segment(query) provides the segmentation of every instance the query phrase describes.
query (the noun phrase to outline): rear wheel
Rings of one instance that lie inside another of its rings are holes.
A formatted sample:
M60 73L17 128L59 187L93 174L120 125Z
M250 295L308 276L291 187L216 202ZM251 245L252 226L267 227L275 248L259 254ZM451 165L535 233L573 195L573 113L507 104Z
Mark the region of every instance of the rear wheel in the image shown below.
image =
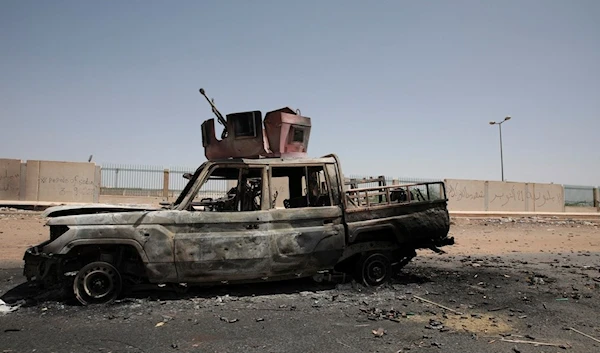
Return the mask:
M378 286L388 282L391 277L392 271L392 267L390 259L386 254L379 252L371 252L363 255L357 263L357 280L361 281L364 285L372 287Z
M109 303L115 300L121 292L122 286L122 281L120 273L114 266L107 262L103 262L99 261L90 263L86 265L78 271L73 284L73 289L76 297L83 305L96 304L102 304Z

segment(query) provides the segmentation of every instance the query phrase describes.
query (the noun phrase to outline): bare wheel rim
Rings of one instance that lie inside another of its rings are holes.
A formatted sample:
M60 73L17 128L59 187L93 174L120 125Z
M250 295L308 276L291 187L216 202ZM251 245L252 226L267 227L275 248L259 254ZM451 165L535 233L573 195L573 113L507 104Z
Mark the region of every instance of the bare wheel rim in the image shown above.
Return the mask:
M121 289L122 284L120 274L111 264L103 262L95 262L84 266L77 275L74 284L74 291L78 300L84 305L100 303L106 303L116 299Z
M110 294L115 288L116 274L110 268L102 267L98 267L92 270L88 270L83 279L83 287L86 294L91 297L95 299L100 299Z
M362 274L365 284L372 286L376 286L381 284L385 282L389 276L390 270L390 264L389 259L385 255L381 254L373 254L368 257L363 263L362 270Z

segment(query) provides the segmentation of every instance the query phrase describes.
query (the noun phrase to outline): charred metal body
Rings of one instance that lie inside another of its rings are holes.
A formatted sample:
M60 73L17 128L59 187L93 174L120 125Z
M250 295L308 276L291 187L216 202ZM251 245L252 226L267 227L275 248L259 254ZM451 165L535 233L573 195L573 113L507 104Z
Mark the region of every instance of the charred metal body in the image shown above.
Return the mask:
M229 114L223 141L216 140L210 123L203 125L205 151L209 159L196 170L175 202L160 208L143 208L112 205L62 206L48 209L43 215L49 218L50 240L26 250L24 276L46 285L71 285L76 296L84 304L108 302L116 298L123 286L132 283L186 283L205 284L268 281L313 276L321 273L338 271L350 273L367 285L377 285L389 278L392 266L405 266L419 248L433 249L454 243L448 235L450 225L444 186L442 182L346 189L341 165L335 154L313 159L305 157L311 122L287 109L267 113L264 130L256 129L246 142L237 139L239 128ZM230 182L230 191L215 198L211 193L211 183L217 180ZM253 113L246 122L261 116ZM254 127L263 126L258 119Z

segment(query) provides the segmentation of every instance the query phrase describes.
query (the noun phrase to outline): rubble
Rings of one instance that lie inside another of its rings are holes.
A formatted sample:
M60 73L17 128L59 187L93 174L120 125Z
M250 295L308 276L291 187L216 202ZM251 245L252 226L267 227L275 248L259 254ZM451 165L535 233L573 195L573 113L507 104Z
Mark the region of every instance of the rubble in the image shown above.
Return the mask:
M0 314L5 314L16 311L21 306L19 305L9 305L5 303L1 298L0 301Z

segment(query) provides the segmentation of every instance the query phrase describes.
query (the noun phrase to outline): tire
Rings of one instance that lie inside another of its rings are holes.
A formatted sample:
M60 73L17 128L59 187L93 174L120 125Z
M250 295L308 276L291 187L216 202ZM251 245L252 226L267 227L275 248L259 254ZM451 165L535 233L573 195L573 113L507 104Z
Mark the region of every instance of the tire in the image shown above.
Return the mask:
M109 263L100 261L90 263L81 268L74 279L73 286L74 293L78 301L84 305L97 304L106 304L114 301L120 295L122 288L122 279L120 273L114 266Z
M371 287L376 287L388 282L392 274L392 267L390 259L386 254L379 252L371 252L363 255L357 263L357 280L361 282L366 286Z

